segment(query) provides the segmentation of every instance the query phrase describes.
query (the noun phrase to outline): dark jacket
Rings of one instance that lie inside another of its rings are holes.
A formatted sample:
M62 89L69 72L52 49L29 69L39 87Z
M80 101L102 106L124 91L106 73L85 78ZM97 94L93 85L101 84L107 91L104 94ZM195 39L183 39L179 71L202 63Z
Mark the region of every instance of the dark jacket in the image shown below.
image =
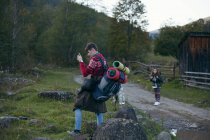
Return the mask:
M160 88L163 82L161 75L152 75L150 78L151 83L152 81L152 87L155 88Z
M84 91L80 90L77 95L75 104L74 105L74 110L78 108L82 110L98 113L103 113L107 112L107 110L105 102L101 103L98 102L94 100L91 93L87 91Z
M103 113L107 112L107 110L105 102L100 103L94 100L91 92L84 90L81 89L77 94L76 101L74 105L74 110L78 108L84 110L97 113ZM90 62L87 66L82 62L80 62L80 69L83 76L85 77L90 74L92 76L102 76L105 71L104 72L102 71L101 70L102 65L98 57L99 56L104 62L104 64L107 64L105 58L99 53L97 54L91 58ZM97 74L100 73L99 75Z

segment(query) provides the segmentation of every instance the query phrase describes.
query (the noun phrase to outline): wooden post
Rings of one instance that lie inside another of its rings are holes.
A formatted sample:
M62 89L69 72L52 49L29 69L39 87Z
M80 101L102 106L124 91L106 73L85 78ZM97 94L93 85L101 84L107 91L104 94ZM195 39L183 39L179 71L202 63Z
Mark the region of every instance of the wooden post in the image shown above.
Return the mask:
M174 62L173 69L173 78L175 79L176 67L175 63Z

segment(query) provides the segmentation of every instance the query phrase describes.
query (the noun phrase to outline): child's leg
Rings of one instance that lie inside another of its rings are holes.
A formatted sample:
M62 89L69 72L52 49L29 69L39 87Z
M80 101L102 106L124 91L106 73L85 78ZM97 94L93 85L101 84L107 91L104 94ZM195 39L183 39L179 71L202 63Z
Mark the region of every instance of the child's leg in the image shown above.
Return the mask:
M160 88L155 88L155 99L158 103L160 100Z
M100 126L103 122L103 113L96 113L97 119L97 126Z

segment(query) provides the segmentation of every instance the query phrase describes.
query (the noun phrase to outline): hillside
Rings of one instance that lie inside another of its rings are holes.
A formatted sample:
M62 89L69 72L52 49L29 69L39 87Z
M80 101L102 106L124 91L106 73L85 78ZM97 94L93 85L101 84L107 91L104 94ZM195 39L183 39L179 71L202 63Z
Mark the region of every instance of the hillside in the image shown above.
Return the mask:
M76 56L80 51L81 55L85 55L84 47L87 42L93 42L97 44L100 52L111 59L137 59L144 58L144 56L149 49L149 45L148 36L145 32L138 28L133 28L131 36L132 42L128 49L127 40L128 42L128 21L122 21L119 22L115 19L110 17L105 14L83 5L73 2L75 1L51 0L36 0L38 1L29 0L27 1L14 1L15 5L12 1L7 2L2 0L0 4L1 9L0 14L0 19L4 22L0 22L0 45L1 43L0 52L0 64L1 70L15 71L19 70L22 71L26 71L34 67L38 64L48 64L60 66L72 66L76 65ZM14 6L18 4L18 8ZM10 34L14 32L14 36ZM142 50L139 54L138 50Z

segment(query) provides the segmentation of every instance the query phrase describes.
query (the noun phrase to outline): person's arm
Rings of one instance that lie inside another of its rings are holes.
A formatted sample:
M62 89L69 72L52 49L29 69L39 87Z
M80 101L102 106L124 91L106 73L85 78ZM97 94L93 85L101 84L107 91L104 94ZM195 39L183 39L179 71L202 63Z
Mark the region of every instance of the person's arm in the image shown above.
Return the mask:
M160 74L157 78L158 81L161 85L163 82L163 80L161 75Z
M77 55L77 59L78 61L80 66L80 70L83 76L85 77L89 75L87 72L86 66L87 67L85 63L84 64L83 59L80 53Z
M83 62L80 62L80 70L83 76L86 77L90 74L92 75L94 72L95 67L96 69L97 63L97 62L92 59L91 59L88 65L86 66L87 65Z

